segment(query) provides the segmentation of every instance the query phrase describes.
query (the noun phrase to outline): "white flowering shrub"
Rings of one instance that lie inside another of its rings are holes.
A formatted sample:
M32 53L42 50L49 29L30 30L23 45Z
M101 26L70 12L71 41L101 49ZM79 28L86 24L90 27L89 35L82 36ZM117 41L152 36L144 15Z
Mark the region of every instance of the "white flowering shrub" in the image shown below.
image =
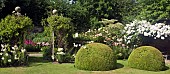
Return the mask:
M65 62L64 61L64 54L65 56L64 49L62 48L58 48L56 55L56 58L59 63Z
M5 44L1 44L0 49L1 47L0 54L0 67L14 66L25 65L27 62L27 57L26 50L22 48L20 49L18 46L14 45L16 46L9 48L11 47L7 44L3 45Z
M128 58L129 55L131 51L131 48L130 50L126 44L124 44L123 40L124 42L123 37L123 31L121 31L125 28L121 25L118 25L117 23L116 27L114 23L112 26L100 27L102 28L96 29L92 29L94 30L89 29L87 32L79 34L78 35L79 38L83 38L88 41L85 43L89 43L93 42L91 43L96 42L98 42L106 44L113 49L116 54L118 59L124 59ZM76 46L75 43L74 45Z
M131 23L130 24L126 24L125 28L124 26L124 30L123 32L125 33L124 38L125 43L131 47L136 47L136 46L141 44L141 43L144 39L144 37L149 37L155 39L161 39L163 40L170 36L170 25L166 25L163 23L157 23L153 25L148 22L145 20L140 21L136 20Z
M90 41L97 42L104 43L108 40L117 40L117 38L120 38L121 34L121 29L113 27L102 27L98 29L89 29L87 32L79 34L79 38L86 40L92 42Z

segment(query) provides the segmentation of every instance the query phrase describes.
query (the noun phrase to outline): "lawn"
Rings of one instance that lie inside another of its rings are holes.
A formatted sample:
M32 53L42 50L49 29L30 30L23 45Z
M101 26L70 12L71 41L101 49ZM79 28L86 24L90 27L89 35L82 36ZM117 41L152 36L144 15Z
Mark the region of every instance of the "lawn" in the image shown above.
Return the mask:
M167 71L154 72L150 71L146 71L142 70L134 69L127 67L127 61L119 60L118 59L118 64L117 64L119 68L115 70L107 71L87 71L79 70L75 68L74 69L74 64L69 63L59 64L54 63L42 60L42 58L40 57L31 57L33 58L29 58L30 65L25 67L16 67L4 68L0 68L0 74L170 74L170 69L166 70ZM168 67L170 67L170 64L167 64Z

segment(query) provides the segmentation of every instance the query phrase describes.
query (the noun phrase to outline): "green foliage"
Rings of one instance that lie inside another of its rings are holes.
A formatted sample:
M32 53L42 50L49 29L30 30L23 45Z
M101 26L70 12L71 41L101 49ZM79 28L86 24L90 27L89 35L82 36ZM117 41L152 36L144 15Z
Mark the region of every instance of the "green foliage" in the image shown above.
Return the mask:
M137 16L140 20L141 19L147 20L152 23L156 23L158 20L170 18L169 14L170 12L170 4L169 6L170 1L168 0L139 0L138 3L140 6L139 10L141 8L143 9L141 10L139 15ZM151 15L148 15L149 14Z
M85 70L100 71L111 70L115 68L116 68L116 56L113 52L111 48L104 44L98 43L92 43L81 47L79 51L77 52L75 60L75 67L77 67L79 69Z
M87 10L88 9L80 5L82 4L79 3L75 3L77 4L72 4L69 9L66 16L67 16L73 20L70 21L74 24L74 28L76 32L82 32L86 31L90 28L94 26L91 26L94 24L89 22L91 22L91 20L89 14Z
M68 38L71 37L74 30L72 29L74 29L72 25L71 20L72 19L64 17L62 16L54 15L48 18L47 19L48 24L49 22L50 29L51 27L54 32L56 38L56 42L58 43L56 43L58 48L64 48L66 51L68 43Z
M126 47L121 45L122 44L118 44L116 47L115 45L111 46L112 49L115 53L117 57L117 59L123 59L123 60L128 58L132 50L127 48Z
M39 49L41 49L40 45L32 46L34 45L25 45L25 49L29 52L40 52L41 50Z
M113 19L120 19L120 17L121 17L119 13L121 11L117 8L119 8L116 1L114 0L109 1L111 0L96 0L98 1L92 0L78 0L83 6L87 8L89 13L91 17L96 17L101 20L101 18L106 18L111 19L115 18Z
M33 24L32 25L32 20L29 18L25 16L18 17L13 15L9 15L7 16L5 17L7 18L2 19L0 23L0 35L1 39L0 37L0 42L7 43L12 42L12 44L17 44L17 43L19 40L21 44L22 42L22 38L24 37L23 35L28 29L28 28L30 29L31 28Z
M155 71L160 71L164 69L165 67L165 63L162 53L157 49L151 46L143 46L139 47L134 50L133 50L128 59L128 64L130 67L144 70Z
M45 46L41 48L41 49L43 53L43 59L48 60L52 60L51 56L52 54L52 48L51 50L50 46Z
M52 30L51 32L50 27L46 26L44 26L44 31L41 33L36 33L33 37L33 41L36 42L51 42L52 34L51 36Z
M1 58L0 63L0 67L16 66L25 65L26 65L28 57L27 59L27 57L26 50L22 48L20 48L15 45L14 47L10 47L9 45L5 45L1 44L0 49L1 47L0 54L0 60Z

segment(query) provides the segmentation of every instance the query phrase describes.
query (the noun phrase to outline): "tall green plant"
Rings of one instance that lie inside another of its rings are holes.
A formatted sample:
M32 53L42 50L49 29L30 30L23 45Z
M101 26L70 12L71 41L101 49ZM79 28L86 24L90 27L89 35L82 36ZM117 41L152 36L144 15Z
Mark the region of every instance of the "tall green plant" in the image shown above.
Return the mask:
M16 44L21 44L23 42L24 34L25 33L26 33L28 29L29 29L33 26L32 21L31 19L25 16L17 17L19 16L12 15L8 15L8 16L0 21L0 42L3 43L9 43L13 45Z
M55 40L56 40L57 47L58 47L62 48L67 49L68 41L69 36L72 36L73 30L73 26L71 24L71 20L72 19L68 18L62 16L54 15L52 16L48 18L47 17L47 21L51 27L55 34L56 38Z

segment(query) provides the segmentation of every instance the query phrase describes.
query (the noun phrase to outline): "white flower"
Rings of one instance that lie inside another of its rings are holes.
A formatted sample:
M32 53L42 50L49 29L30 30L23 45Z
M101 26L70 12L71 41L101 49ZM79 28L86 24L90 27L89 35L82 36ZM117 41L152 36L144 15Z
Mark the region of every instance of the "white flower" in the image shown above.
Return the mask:
M21 51L23 54L26 50L25 49L21 49Z
M6 48L9 46L7 45L3 46Z
M91 32L90 28L87 32Z
M122 40L122 38L116 40L119 42L123 41Z
M8 53L6 53L5 56L8 56Z
M6 51L6 48L5 48L3 49L2 50L2 51Z
M127 43L128 45L130 42L130 40L128 40Z
M13 50L15 50L15 47L12 47Z
M75 33L75 38L79 37L78 36L78 33Z
M99 31L103 28L102 27L97 30Z
M144 36L148 36L150 35L146 32L144 32Z
M64 55L66 54L63 52L57 52L57 54Z
M4 60L6 58L3 57L0 59Z
M41 48L40 50L42 51L44 49Z
M162 36L158 34L156 37L159 38Z
M81 44L78 45L81 46Z
M15 54L17 52L15 51L10 51Z
M19 56L18 58L16 54L14 58L16 60L20 59L19 58Z
M13 46L15 47L13 48L18 49L18 46L16 45Z
M74 47L78 47L78 44L73 43L74 45Z
M161 35L161 39L164 40L165 38L166 37L162 37Z
M92 43L94 43L94 41L89 41Z
M3 55L3 53L0 53L0 55Z
M40 43L42 42L37 42L38 45L42 44Z
M58 48L58 52L60 52L64 50L63 48Z
M4 46L5 45L1 44L1 47L4 48Z
M53 60L55 59L53 54L51 57Z
M11 59L8 59L8 62L11 62Z
M44 45L46 46L50 45L47 41Z
M72 55L75 59L76 55L75 54Z

